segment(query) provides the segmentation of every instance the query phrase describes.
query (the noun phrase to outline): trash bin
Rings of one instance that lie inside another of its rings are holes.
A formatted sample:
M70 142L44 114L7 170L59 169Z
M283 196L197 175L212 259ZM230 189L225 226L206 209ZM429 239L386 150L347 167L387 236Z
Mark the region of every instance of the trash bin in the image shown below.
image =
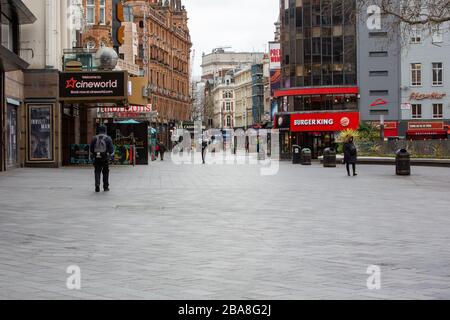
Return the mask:
M312 153L310 149L308 148L304 148L301 153L301 164L304 165L311 165Z
M295 145L291 148L293 148L293 164L300 164L301 162L301 147L297 145Z
M326 167L336 167L336 150L333 148L325 148L323 152L323 166Z
M406 176L407 175L411 175L410 155L406 149L401 149L396 152L396 175L402 175Z

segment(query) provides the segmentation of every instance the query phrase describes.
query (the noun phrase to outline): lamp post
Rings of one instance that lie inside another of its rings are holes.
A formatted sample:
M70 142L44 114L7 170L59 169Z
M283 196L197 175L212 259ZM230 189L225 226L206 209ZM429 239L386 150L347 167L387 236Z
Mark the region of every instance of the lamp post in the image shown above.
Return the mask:
M384 134L385 124L384 115L380 115L380 133L381 141L384 141Z

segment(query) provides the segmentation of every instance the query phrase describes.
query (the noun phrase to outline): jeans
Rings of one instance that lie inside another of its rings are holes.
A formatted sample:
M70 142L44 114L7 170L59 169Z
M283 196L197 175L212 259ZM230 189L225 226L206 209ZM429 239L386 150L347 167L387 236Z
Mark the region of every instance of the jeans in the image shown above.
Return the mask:
M105 188L109 188L109 161L104 159L97 159L94 161L95 171L95 185L96 187L100 187L101 176L103 173L103 187Z

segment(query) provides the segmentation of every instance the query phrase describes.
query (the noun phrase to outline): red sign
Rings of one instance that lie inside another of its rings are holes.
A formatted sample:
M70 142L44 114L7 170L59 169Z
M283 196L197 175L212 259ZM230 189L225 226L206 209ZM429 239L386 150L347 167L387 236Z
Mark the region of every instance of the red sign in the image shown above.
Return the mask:
M369 106L373 107L381 105L386 105L387 103L387 101L383 99L379 98L377 99Z
M139 117L146 117L153 112L151 103L146 106L128 106L128 108L120 107L104 107L98 108L98 115L104 117L128 118Z
M422 131L437 130L444 130L444 122L408 122L408 130L413 131L417 131L424 130Z
M355 130L359 128L360 117L359 116L359 112L328 112L326 113L316 113L294 114L291 115L291 131L294 132L323 131L342 131L347 129L351 129Z

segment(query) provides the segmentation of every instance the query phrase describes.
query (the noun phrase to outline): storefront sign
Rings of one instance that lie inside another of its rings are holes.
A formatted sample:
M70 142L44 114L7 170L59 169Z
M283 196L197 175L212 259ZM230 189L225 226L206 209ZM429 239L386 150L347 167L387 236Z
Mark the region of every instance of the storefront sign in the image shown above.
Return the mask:
M276 114L275 117L273 127L279 129L289 129L290 127L290 115L288 114L281 114L283 115Z
M323 131L340 131L348 129L357 129L359 126L359 112L328 112L326 113L298 114L292 114L290 124L291 122L291 131L294 132Z
M410 100L418 100L435 99L439 100L444 98L446 95L446 93L440 93L436 92L428 93L424 93L413 92L410 96Z
M410 103L402 103L401 106L401 110L411 110L412 106Z
M106 107L98 108L97 111L98 117L103 118L139 118L148 119L154 115L151 103L146 106L129 106L128 108L118 107Z
M270 61L270 70L277 70L281 69L281 47L280 43L272 42L269 43Z
M444 130L444 122L408 122L408 130L413 131L417 131L424 130L422 131L437 130Z
M61 72L59 76L59 100L121 100L126 98L128 89L127 73L122 71L115 72Z

